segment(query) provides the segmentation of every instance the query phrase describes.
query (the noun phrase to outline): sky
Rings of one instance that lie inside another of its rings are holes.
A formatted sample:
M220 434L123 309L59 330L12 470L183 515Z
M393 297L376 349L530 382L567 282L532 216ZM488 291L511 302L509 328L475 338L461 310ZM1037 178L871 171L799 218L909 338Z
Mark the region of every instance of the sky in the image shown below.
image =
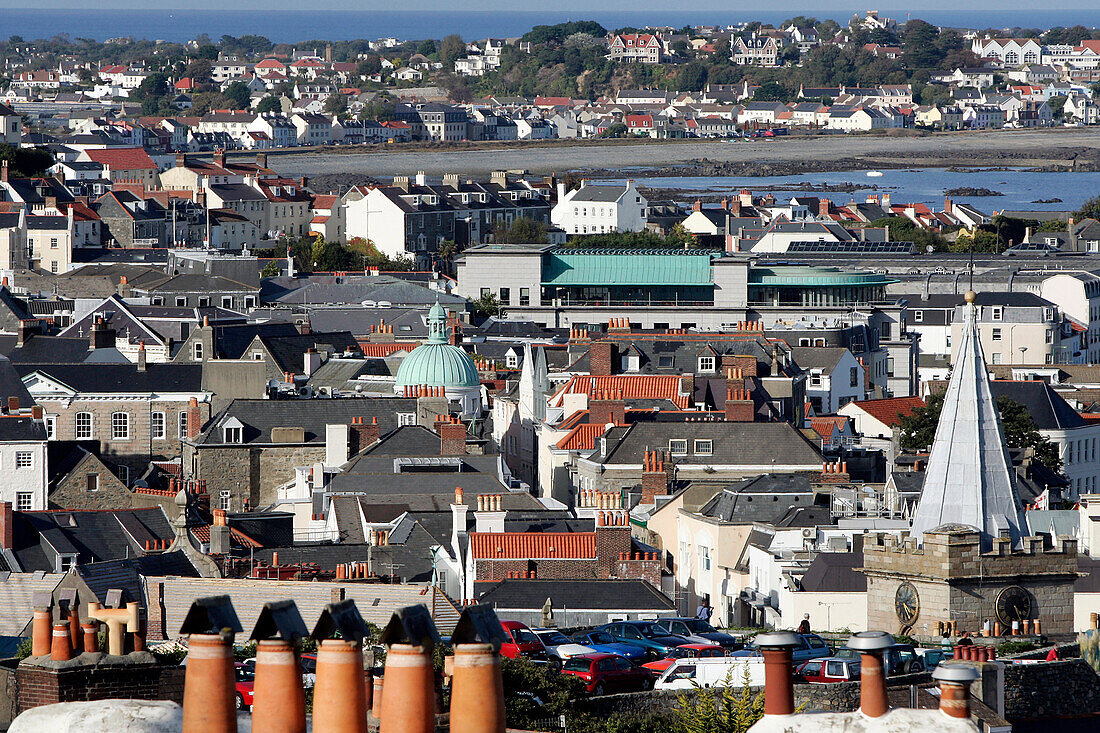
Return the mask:
M595 4L589 0L536 0L527 8L534 11L660 11L666 13L681 10L685 12L718 11L746 13L760 7L758 3L722 0L604 0ZM186 7L193 9L243 10L248 9L294 10L321 9L366 11L384 9L356 0L312 0L307 9L300 0L192 0ZM493 11L502 9L500 0L404 0L398 8L391 5L384 8L391 10ZM851 11L863 7L859 2L796 0L782 0L766 4L769 11L818 12L837 10ZM875 2L868 5L886 13L904 13L907 9L918 16L920 10L937 9L960 9L960 0L923 0L918 8L901 2L889 3ZM1036 4L1028 0L969 0L961 5L968 11L1028 10L1036 8ZM96 7L166 9L164 3L157 0L101 0ZM37 8L88 8L78 0L35 0L33 6ZM1096 9L1096 0L1059 0L1056 10ZM27 0L0 0L0 6L29 10ZM507 8L513 13L518 8Z

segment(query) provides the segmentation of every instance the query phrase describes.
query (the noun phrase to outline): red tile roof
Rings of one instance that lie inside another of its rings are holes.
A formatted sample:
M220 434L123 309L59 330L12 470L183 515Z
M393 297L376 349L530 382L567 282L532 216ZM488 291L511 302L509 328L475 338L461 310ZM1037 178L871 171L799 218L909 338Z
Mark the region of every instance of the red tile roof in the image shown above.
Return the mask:
M594 559L596 555L595 532L573 533L475 533L471 534L471 549L474 559L544 559L553 558L576 559Z
M127 148L88 149L84 151L91 161L110 166L113 171L142 170L157 170L157 165L143 148Z
M844 416L826 416L822 417L814 417L810 418L811 428L824 438L828 439L836 429L842 429L849 419Z
M568 450L594 450L596 439L604 433L606 426L602 424L581 424L574 428L556 444L557 449Z
M246 547L261 548L263 545L249 537L242 532L236 529L231 527L230 532L232 540L236 543ZM200 543L208 543L210 540L210 525L191 527L191 532Z
M383 358L400 351L411 351L418 345L414 343L376 343L360 342L359 345L365 357Z
M596 391L621 390L624 399L668 399L682 409L690 407L691 395L681 394L681 379L674 375L626 375L604 376L574 375L554 397L565 394L592 394Z
M909 416L917 409L925 406L924 400L919 397L901 397L884 399L859 401L851 403L882 423L890 427L898 425L902 419Z

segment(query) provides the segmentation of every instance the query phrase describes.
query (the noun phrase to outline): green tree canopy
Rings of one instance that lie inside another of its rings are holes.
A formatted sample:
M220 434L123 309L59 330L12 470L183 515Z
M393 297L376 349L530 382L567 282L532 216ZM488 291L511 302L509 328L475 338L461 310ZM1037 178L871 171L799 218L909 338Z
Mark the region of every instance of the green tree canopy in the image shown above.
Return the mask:
M439 48L439 54L440 60L446 67L451 68L458 59L466 55L466 45L461 36L452 33L441 40Z
M788 88L776 81L770 81L760 86L754 93L753 98L756 101L774 101L781 102L790 98L792 94Z
M1079 209L1075 212L1074 217L1075 221L1080 221L1086 218L1100 219L1100 196L1094 196L1085 201Z
M248 108L251 100L251 93L247 85L243 82L239 81L235 81L227 86L223 93L226 100L232 104L235 109L243 110Z
M282 110L280 99L272 95L268 95L261 99L256 108L257 113L269 113L273 112L278 113Z
M502 220L498 220L492 231L493 242L522 244L533 243L547 243L547 228L545 224L526 217L517 217L511 224L507 224Z
M9 176L14 177L37 177L45 175L46 171L55 163L54 158L47 150L36 148L16 148L5 143L0 143L0 160L7 161L9 165Z

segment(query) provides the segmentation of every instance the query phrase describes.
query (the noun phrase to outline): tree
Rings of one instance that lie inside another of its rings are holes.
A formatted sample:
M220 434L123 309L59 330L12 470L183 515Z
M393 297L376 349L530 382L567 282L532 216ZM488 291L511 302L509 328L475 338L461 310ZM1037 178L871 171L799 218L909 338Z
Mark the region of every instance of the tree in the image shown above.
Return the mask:
M0 143L0 159L9 163L9 175L14 178L19 177L37 177L45 175L46 171L55 163L54 158L48 151L38 148L16 148L5 143Z
M707 82L708 74L707 68L703 64L696 62L691 62L680 68L678 76L679 78L679 89L685 91L699 91L703 90Z
M485 293L472 304L475 314L483 318L500 315L502 311L502 307L497 297L491 293Z
M345 113L348 107L346 95L338 91L329 95L324 104L324 111L329 114L334 115L339 115Z
M206 84L211 81L212 67L208 59L195 59L188 64L183 72L183 76L191 79L197 84Z
M250 103L251 97L251 93L248 87L244 82L239 81L235 81L226 87L223 93L228 102L234 105L234 109L247 109Z
M764 691L753 692L751 688L748 665L742 667L742 685L735 686L733 680L734 668L732 664L723 683L712 688L698 688L678 693L675 714L683 733L745 733L764 715Z
M1061 474L1062 462L1056 445L1041 435L1031 415L1024 406L1008 398L1002 397L997 400L997 406L1008 447L1012 449L1033 449L1037 460L1054 473ZM924 452L932 445L945 398L941 393L930 397L925 407L917 408L908 417L902 418L900 425L902 450Z
M261 277L266 278L277 277L281 275L283 271L279 261L275 260L270 260L265 265L261 271Z
M439 58L446 68L452 68L456 60L466 55L466 45L461 36L452 33L441 40L439 48Z
M419 43L417 47L417 53L425 56L429 56L436 53L437 49L436 42L430 39L429 40L425 40Z
M1074 220L1078 222L1087 218L1100 219L1100 196L1095 196L1085 201L1080 208L1074 215Z
M801 52L797 44L790 44L782 49L778 55L778 60L781 65L787 64L796 65L801 61Z
M312 247L311 256L312 266L318 271L341 271L360 268L363 258L337 242L329 242L318 236Z
M280 99L272 95L268 95L261 99L256 108L256 112L261 114L268 113L280 113L282 110Z
M791 97L791 91L778 82L770 81L760 86L754 94L753 99L756 101L770 101L781 102Z
M209 60L215 60L218 58L219 54L217 47L212 44L205 44L198 47L195 53L195 57L197 58Z
M547 228L545 223L533 220L527 217L517 217L510 225L499 219L492 229L493 242L517 244L539 244L547 242Z
M131 97L135 100L158 100L167 95L169 89L168 76L163 73L155 73L147 75L135 90L131 93Z

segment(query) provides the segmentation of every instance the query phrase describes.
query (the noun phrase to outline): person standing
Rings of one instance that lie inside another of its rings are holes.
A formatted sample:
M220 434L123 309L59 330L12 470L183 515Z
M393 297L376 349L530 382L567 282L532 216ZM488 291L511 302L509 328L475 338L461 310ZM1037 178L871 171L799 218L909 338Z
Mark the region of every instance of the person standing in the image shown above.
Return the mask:
M695 615L696 619L709 622L710 619L713 613L713 609L710 607L708 598L704 597L700 602Z
M802 634L807 634L811 633L810 616L808 613L806 613L800 623L797 629L797 633Z

